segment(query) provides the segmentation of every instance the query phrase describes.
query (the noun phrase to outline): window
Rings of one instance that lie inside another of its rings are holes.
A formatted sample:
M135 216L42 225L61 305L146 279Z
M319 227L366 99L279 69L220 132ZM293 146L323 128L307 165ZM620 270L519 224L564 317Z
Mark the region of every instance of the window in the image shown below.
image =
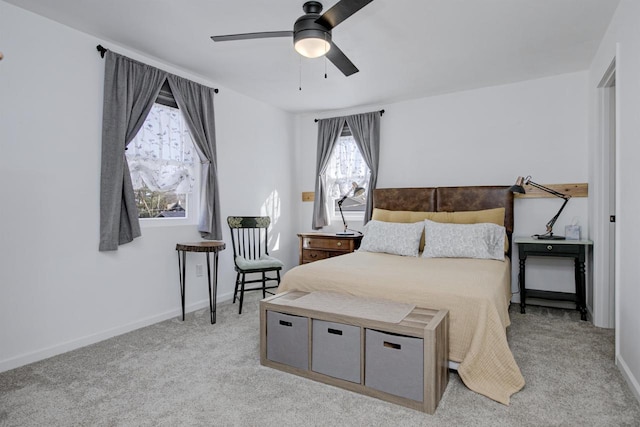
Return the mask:
M193 189L196 183L198 157L187 126L179 109L157 103L155 103L137 135L127 147L126 154L140 218L150 219L167 218L188 218L195 193Z
M327 193L327 206L330 214L335 217L339 215L338 201L343 197L347 195L342 204L342 210L348 217L350 212L355 216L362 216L366 206L366 190L369 183L370 171L359 150L346 123L344 128L334 147L324 176ZM362 194L354 195L356 188L366 189Z

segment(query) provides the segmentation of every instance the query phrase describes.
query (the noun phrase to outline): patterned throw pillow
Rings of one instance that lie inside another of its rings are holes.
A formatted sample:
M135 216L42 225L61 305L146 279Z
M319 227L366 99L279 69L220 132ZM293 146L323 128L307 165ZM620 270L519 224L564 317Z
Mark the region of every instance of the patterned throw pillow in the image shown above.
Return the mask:
M441 223L425 220L425 246L422 257L433 258L471 258L504 260L505 227L490 223L464 224L457 224Z
M424 222L408 223L395 223L372 220L365 225L364 234L359 250L369 252L381 252L398 255L418 257L419 245L424 227Z

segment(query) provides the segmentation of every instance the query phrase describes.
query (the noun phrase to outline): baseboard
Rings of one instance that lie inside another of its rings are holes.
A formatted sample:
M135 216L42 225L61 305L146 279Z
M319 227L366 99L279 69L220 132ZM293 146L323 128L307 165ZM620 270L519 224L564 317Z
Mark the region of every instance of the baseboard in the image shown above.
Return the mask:
M622 357L618 356L616 358L616 364L618 367L624 378L627 382L631 390L635 396L640 403L640 384L631 371L626 363Z
M14 357L6 360L0 361L0 373L13 369L70 351L108 339L113 337L119 335L166 320L176 317L181 315L181 308L176 309L145 318L101 332L76 339ZM205 299L191 304L185 307L185 312L189 313L209 306L209 300ZM218 303L229 301L234 296L231 292L227 294L218 295Z

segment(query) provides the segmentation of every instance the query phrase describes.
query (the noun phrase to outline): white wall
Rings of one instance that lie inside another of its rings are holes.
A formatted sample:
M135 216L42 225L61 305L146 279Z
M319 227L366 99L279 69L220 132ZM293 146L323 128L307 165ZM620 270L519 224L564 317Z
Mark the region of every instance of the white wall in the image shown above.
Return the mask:
M180 312L175 242L200 240L192 226L143 229L143 236L111 253L98 253L98 203L103 64L94 47L100 43L121 53L210 86L218 84L61 25L0 1L0 38L5 59L0 62L0 174L0 198L5 206L0 215L0 367L2 371L176 315ZM640 345L633 328L640 320L633 304L640 299L633 241L639 231L628 212L638 211L640 200L631 187L637 173L640 101L639 27L640 3L623 0L590 71L385 105L375 105L349 110L293 116L222 87L215 101L222 215L266 213L273 217L272 252L290 267L297 263L297 231L310 230L312 203L300 202L300 192L314 190L316 126L312 119L384 109L379 187L500 184L509 186L517 176L530 174L539 183L589 182L594 192L595 171L587 172L587 128L592 158L596 155L596 85L618 48L619 146L618 332L617 361L637 393L640 374ZM538 234L559 206L559 199L516 200L516 235ZM528 264L528 286L569 291L574 285L570 265L531 260ZM189 254L187 310L207 306L206 279L194 277L195 263L204 262L198 254ZM555 227L558 233L576 216L583 227L583 235L590 236L587 200L572 199ZM220 257L219 299L230 299L234 278L230 246ZM231 243L225 226L224 240Z
M596 200L606 197L606 191L599 184L602 180L602 169L600 164L601 142L599 122L600 90L596 88L614 58L616 62L617 159L616 200L616 290L616 362L640 400L640 336L637 329L640 324L640 311L637 306L640 299L640 274L637 243L640 239L640 229L636 213L640 211L640 196L635 184L640 181L640 169L637 164L640 157L640 66L640 3L635 0L622 0L589 70L590 136L590 152L592 157L590 178L596 185ZM602 228L608 226L608 217L600 212L596 203L592 208L594 213L594 240L603 235Z
M385 109L381 122L381 146L378 187L446 186L469 185L512 185L518 175L531 175L540 184L587 182L587 72L580 72L524 82L407 101L388 105L374 105L356 110L336 111L297 116L297 193L314 190L317 129L314 119ZM575 288L572 260L531 259L527 260L527 287L572 292ZM545 232L544 226L560 207L563 201L556 198L542 199L521 199L515 201L515 235L528 235ZM564 226L576 218L583 227L583 235L588 236L587 199L574 197L568 204L555 226L557 234L564 234ZM297 201L300 207L299 229L311 230L312 203ZM517 289L517 271L513 268L513 290ZM348 223L356 229L363 224Z
M4 205L0 215L0 371L9 369L177 315L180 311L176 242L201 240L194 226L144 228L142 237L114 252L100 253L98 249L100 153L104 62L94 48L99 42L115 51L213 87L215 83L61 25L0 1L0 47L5 57L0 63L0 140L2 151L0 158L0 199ZM289 268L297 262L295 228L292 224L292 175L287 165L292 163L293 116L222 87L216 98L216 126L222 215L267 213L273 215L272 253L282 258ZM204 263L204 254L188 254L187 310L208 306L206 278L195 276L195 263ZM224 237L228 247L220 256L219 299L231 298L235 279L228 229L223 219Z

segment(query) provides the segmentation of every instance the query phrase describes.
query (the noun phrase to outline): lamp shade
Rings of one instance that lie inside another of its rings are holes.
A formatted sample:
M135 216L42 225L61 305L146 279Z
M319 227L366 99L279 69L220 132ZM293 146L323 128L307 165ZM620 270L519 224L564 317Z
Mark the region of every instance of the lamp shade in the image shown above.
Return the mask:
M354 193L353 197L356 198L361 196L365 194L366 191L365 188L361 187L357 187L354 189Z
M299 54L308 58L316 58L324 55L330 50L331 46L329 42L322 38L309 37L307 38L302 38L295 41L294 48Z
M516 193L525 194L526 192L523 186L525 184L525 180L523 177L519 176L516 181L516 183L512 186L511 186L509 190L514 193Z

